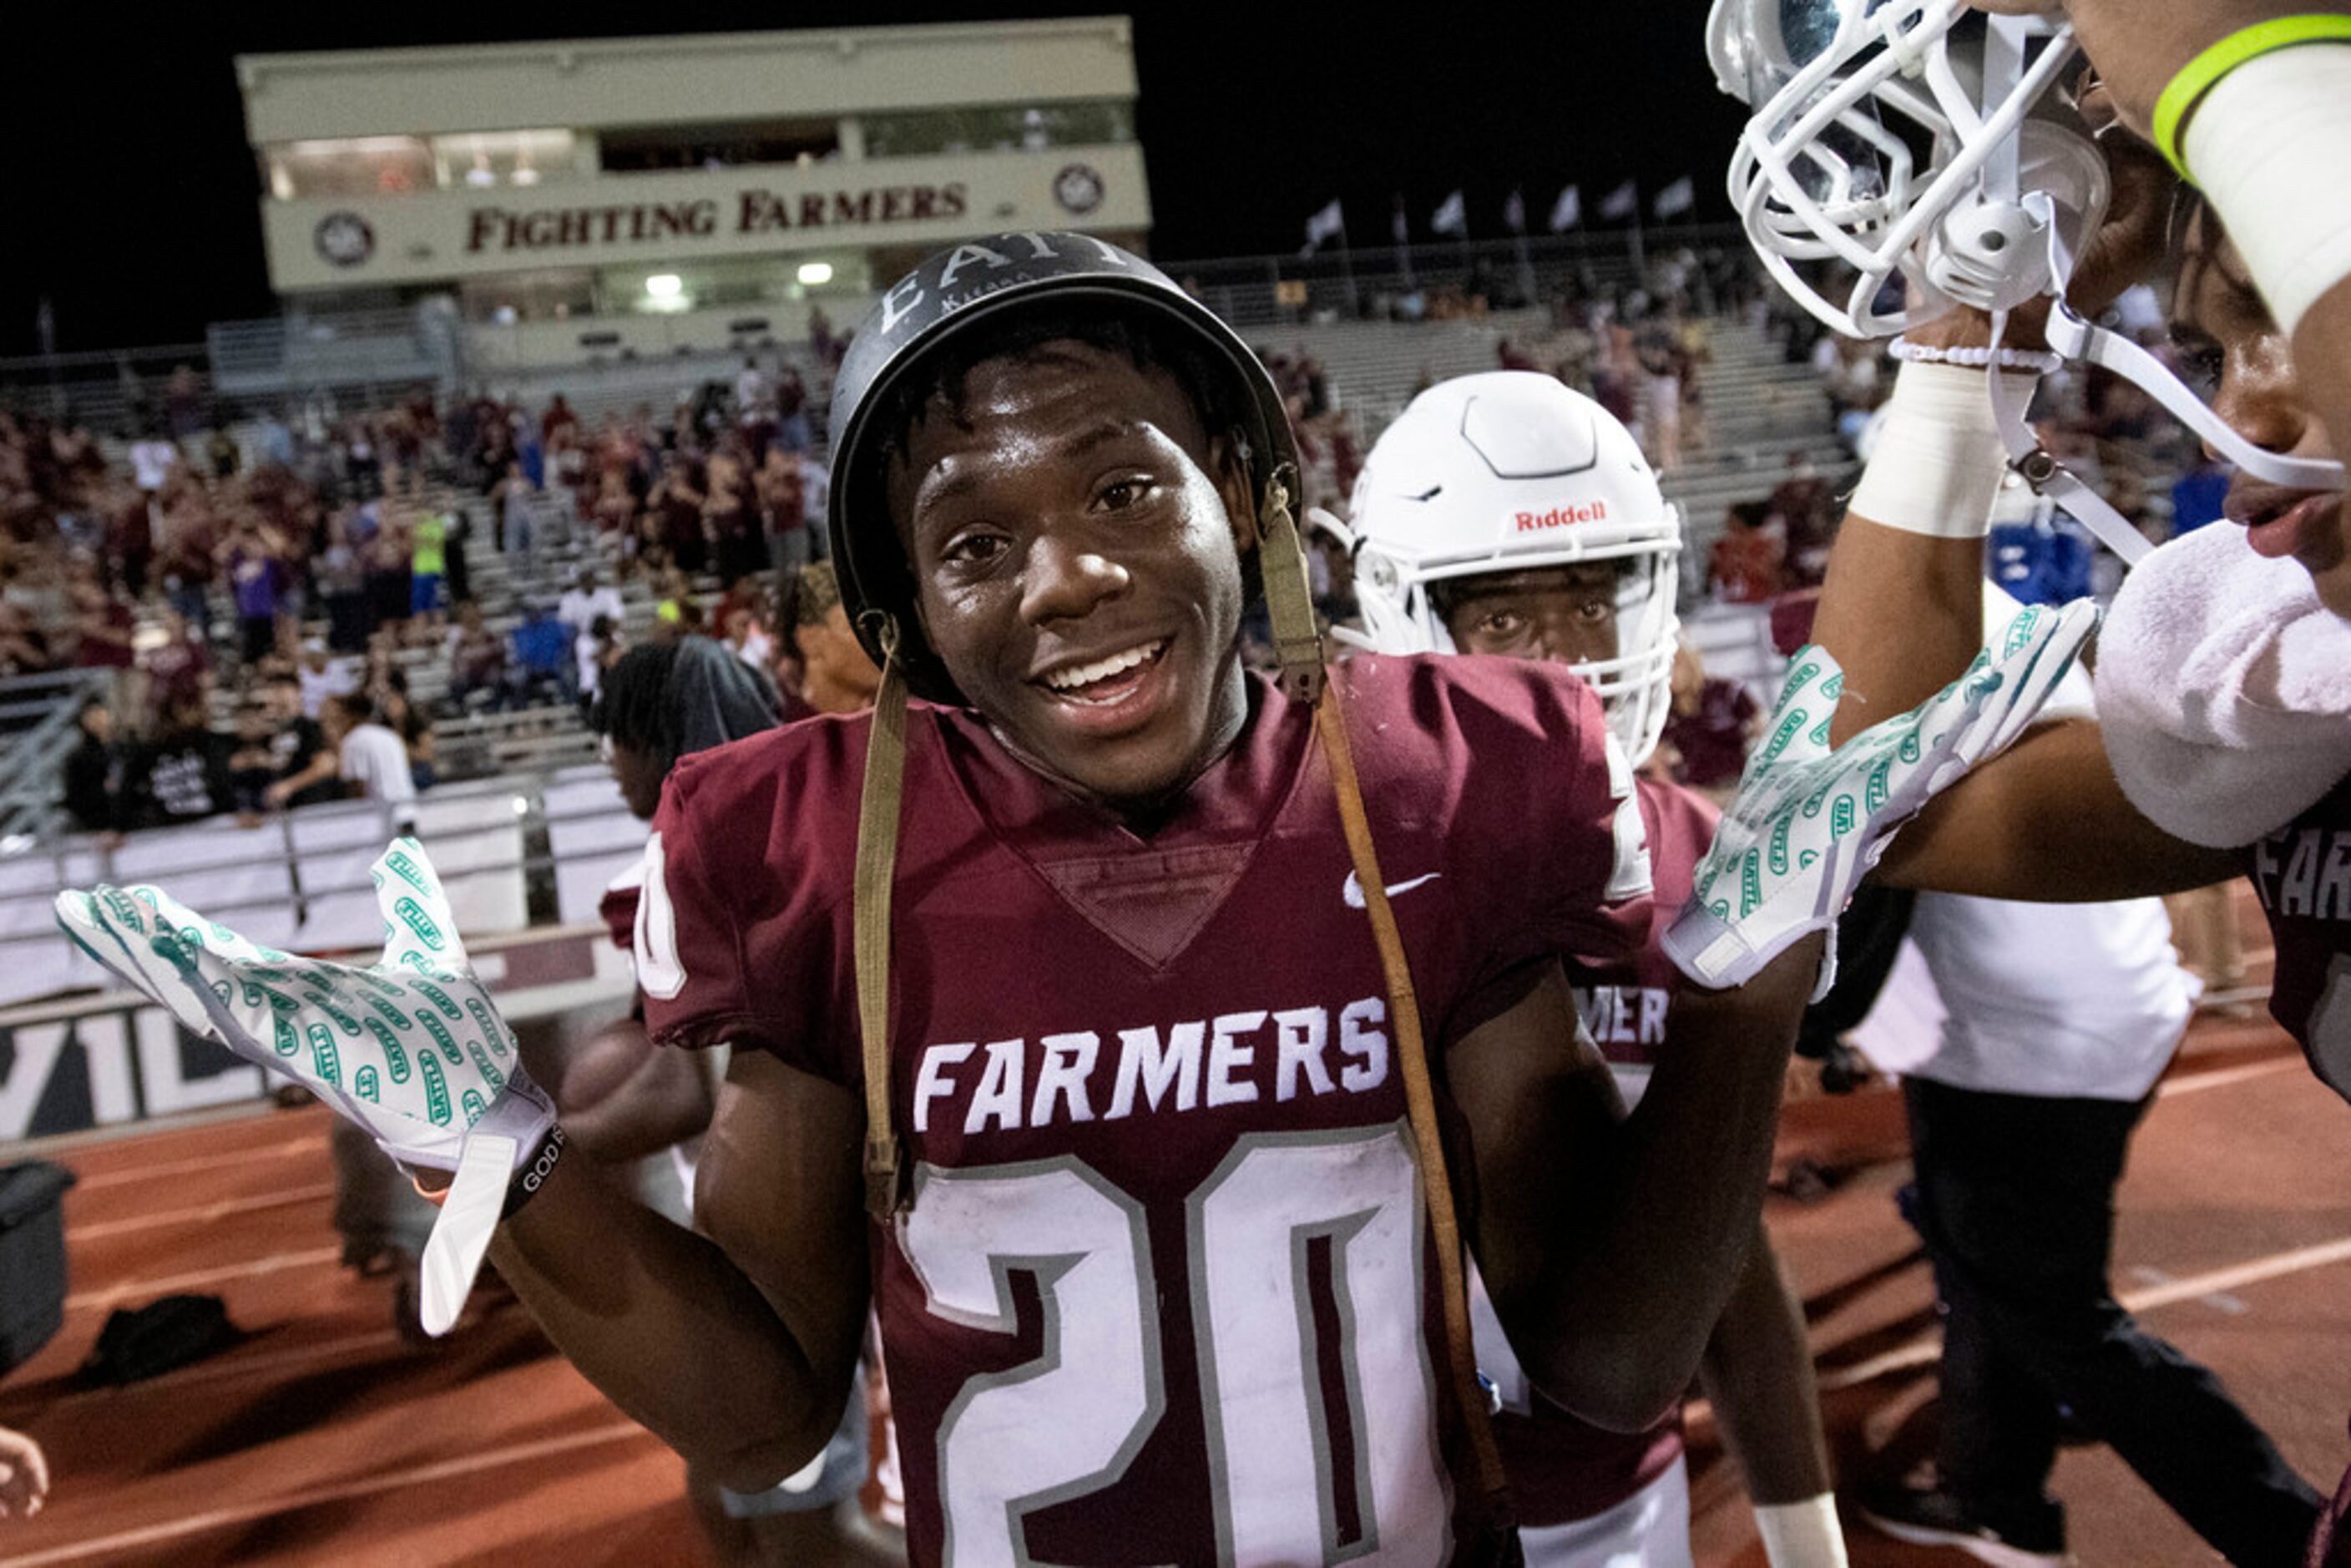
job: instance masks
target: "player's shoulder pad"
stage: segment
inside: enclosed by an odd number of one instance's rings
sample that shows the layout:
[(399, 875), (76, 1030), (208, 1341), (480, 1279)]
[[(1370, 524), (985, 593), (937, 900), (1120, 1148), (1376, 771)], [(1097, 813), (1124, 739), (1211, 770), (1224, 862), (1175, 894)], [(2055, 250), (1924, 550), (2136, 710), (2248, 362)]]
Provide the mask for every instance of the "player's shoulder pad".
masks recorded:
[(1481, 765), (1509, 757), (1528, 757), (1556, 747), (1589, 748), (1598, 756), (1605, 723), (1600, 702), (1583, 680), (1565, 667), (1538, 662), (1466, 654), (1358, 655), (1337, 666), (1343, 699), (1362, 725), (1380, 725), (1382, 745), (1419, 736), (1473, 747)]

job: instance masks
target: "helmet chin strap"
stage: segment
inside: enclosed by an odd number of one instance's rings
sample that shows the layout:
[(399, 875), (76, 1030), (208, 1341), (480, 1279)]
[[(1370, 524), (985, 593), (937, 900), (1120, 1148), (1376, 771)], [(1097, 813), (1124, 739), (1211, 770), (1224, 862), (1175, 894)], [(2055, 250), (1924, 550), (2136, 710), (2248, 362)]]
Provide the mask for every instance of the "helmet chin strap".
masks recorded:
[[(2129, 339), (2085, 319), (2064, 300), (2076, 261), (2045, 193), (2032, 193), (2023, 200), (2042, 221), (2048, 244), (2051, 309), (2045, 335), (2052, 351), (2070, 361), (2105, 368), (2143, 390), (2209, 446), (2245, 472), (2271, 484), (2299, 489), (2329, 490), (2345, 486), (2346, 468), (2340, 462), (2288, 457), (2265, 450), (2233, 430), (2152, 354)], [(2044, 447), (2025, 420), (2026, 407), (1999, 375), (1996, 351), (2006, 332), (2008, 312), (1993, 312), (1994, 363), (1986, 370), (1997, 426), (2014, 469), (2032, 489), (2076, 518), (2127, 564), (2136, 565), (2154, 546), (2096, 492)]]

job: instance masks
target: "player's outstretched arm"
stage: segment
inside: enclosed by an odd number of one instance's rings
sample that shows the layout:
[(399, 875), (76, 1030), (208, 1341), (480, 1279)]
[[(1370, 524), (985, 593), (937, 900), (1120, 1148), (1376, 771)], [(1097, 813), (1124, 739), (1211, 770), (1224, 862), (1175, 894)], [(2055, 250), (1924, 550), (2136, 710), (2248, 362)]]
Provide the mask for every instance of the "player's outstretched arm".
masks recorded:
[(574, 1149), (601, 1162), (617, 1163), (648, 1156), (705, 1132), (713, 1114), (714, 1093), (706, 1053), (657, 1049), (651, 1041), (640, 1019), (618, 1019), (578, 1039), (523, 1038), (521, 1054), (532, 1075), (554, 1100)]
[(1668, 1030), (1676, 1049), (1659, 1066), (1639, 1112), (1619, 1128), (1574, 1113), (1586, 1099), (1573, 1051), (1577, 1019), (1565, 977), (1554, 968), (1525, 1002), (1468, 1036), (1447, 1053), (1447, 1077), (1468, 1124), (1480, 1206), (1474, 1231), (1480, 1271), (1531, 1379), (1552, 1397), (1594, 1424), (1628, 1432), (1643, 1428), (1683, 1395), (1740, 1273), (1759, 1220), (1784, 1066), (1821, 958), (1817, 937), (1800, 942), (1739, 991), (1677, 996)]
[(2090, 902), (2134, 897), (2204, 886), (2236, 876), (2243, 868), (2236, 852), (2199, 847), (2164, 832), (2134, 808), (2121, 790), (2095, 722), (2074, 720), (2040, 727), (1938, 797), (1890, 844), (1873, 876), (1897, 887), (2035, 902)]
[(613, 1402), (733, 1490), (759, 1491), (799, 1469), (826, 1445), (851, 1389), (867, 1302), (866, 1244), (860, 1171), (862, 1108), (848, 1092), (747, 1050), (730, 1066), (696, 1175), (696, 1234), (675, 1226), (620, 1192), (590, 1161), (565, 1161), (536, 1200), (502, 1228), (491, 1256), (559, 1350)]

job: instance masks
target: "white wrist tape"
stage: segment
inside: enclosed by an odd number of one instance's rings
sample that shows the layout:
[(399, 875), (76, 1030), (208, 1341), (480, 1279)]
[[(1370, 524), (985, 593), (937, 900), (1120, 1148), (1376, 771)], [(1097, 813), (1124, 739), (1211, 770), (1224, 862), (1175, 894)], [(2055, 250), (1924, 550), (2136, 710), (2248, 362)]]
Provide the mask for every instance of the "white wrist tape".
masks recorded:
[(1771, 1568), (1846, 1568), (1847, 1556), (1833, 1495), (1824, 1493), (1794, 1503), (1755, 1506), (1755, 1515), (1759, 1532)]
[(2210, 89), (2189, 120), (2183, 145), (2186, 162), (2230, 234), (2283, 331), (2290, 338), (2311, 306), (2351, 272), (2351, 44), (2315, 42), (2262, 55), (2236, 68)]
[[(1880, 433), (1859, 486), (1848, 506), (1851, 513), (1884, 526), (1930, 537), (1958, 538), (1983, 538), (2008, 462), (1991, 403), (1985, 370), (1913, 360), (1900, 366)], [(2016, 388), (2019, 405), (2029, 401), (2036, 377), (2001, 372)]]

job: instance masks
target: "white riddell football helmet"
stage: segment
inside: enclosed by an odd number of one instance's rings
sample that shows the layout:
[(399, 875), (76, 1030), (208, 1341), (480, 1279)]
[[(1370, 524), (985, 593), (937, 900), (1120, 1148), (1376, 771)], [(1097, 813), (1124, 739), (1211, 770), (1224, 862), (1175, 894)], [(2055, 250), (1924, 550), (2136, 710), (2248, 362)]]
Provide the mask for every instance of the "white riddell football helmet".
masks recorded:
[[(2217, 451), (2258, 477), (2294, 488), (2342, 488), (2343, 465), (2269, 454), (2231, 429), (2153, 355), (2128, 339), (2087, 322), (2063, 302), (2078, 257), (2104, 218), (2111, 193), (2105, 156), (2069, 98), (2078, 52), (2071, 26), (2053, 16), (1985, 16), (1959, 0), (1713, 0), (1707, 42), (1719, 87), (1753, 110), (1729, 167), (1729, 192), (1759, 258), (1791, 298), (1834, 329), (1862, 340), (1893, 336), (1959, 303), (1990, 312), (1995, 319), (2037, 297), (2053, 297), (2048, 344), (2063, 359), (2104, 366), (2141, 387)], [(1989, 379), (2004, 443), (2019, 472), (2130, 560), (2150, 547), (2100, 497), (2043, 450), (1997, 375)]]
[(1676, 609), (1682, 525), (1632, 434), (1600, 405), (1545, 374), (1497, 371), (1448, 380), (1423, 392), (1374, 443), (1354, 486), (1348, 527), (1364, 631), (1336, 635), (1374, 651), (1399, 654), (1457, 650), (1429, 592), (1432, 583), (1595, 560), (1625, 561), (1617, 594), (1617, 656), (1575, 666), (1605, 703), (1611, 728), (1635, 766), (1654, 750), (1668, 713), (1678, 624)]

